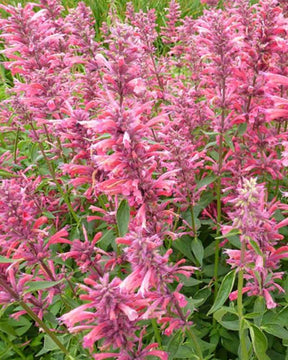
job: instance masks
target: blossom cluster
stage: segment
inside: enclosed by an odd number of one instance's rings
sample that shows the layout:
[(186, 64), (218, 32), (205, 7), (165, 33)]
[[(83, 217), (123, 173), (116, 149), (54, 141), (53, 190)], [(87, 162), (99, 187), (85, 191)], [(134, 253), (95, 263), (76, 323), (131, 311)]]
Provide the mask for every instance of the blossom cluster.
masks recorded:
[[(285, 1), (262, 0), (251, 6), (247, 0), (224, 1), (223, 9), (216, 1), (203, 1), (203, 14), (197, 19), (182, 16), (177, 0), (171, 0), (166, 16), (166, 26), (158, 27), (155, 10), (136, 12), (131, 3), (127, 4), (125, 21), (121, 21), (111, 8), (108, 20), (102, 26), (101, 41), (96, 41), (95, 22), (91, 10), (81, 1), (75, 9), (64, 9), (59, 0), (40, 0), (39, 4), (29, 2), (24, 6), (0, 5), (7, 15), (0, 20), (0, 38), (3, 43), (4, 67), (13, 75), (13, 84), (0, 106), (1, 129), (16, 138), (7, 137), (7, 151), (0, 154), (0, 230), (0, 304), (25, 302), (41, 320), (57, 300), (65, 299), (66, 284), (74, 301), (59, 310), (56, 328), (83, 334), (83, 345), (96, 360), (113, 357), (121, 360), (144, 359), (152, 355), (167, 360), (167, 339), (178, 331), (183, 331), (183, 342), (194, 338), (190, 330), (201, 326), (192, 319), (198, 293), (185, 285), (194, 280), (216, 296), (219, 289), (219, 259), (226, 270), (231, 266), (244, 274), (243, 294), (265, 298), (268, 309), (277, 308), (277, 292), (283, 293), (281, 259), (288, 257), (285, 228), (288, 223), (285, 213), (288, 209), (286, 182), (288, 159), (288, 66), (288, 11)], [(207, 281), (204, 266), (214, 264), (214, 277)], [(236, 230), (240, 241), (236, 244), (229, 241), (229, 233)], [(12, 315), (17, 319), (28, 311), (18, 309)], [(237, 290), (230, 293), (230, 301), (239, 297)], [(214, 260), (208, 250), (209, 240), (213, 247)], [(220, 246), (216, 240), (221, 236), (226, 239)], [(194, 342), (196, 356), (201, 357)], [(160, 343), (159, 337), (164, 339), (165, 347)]]

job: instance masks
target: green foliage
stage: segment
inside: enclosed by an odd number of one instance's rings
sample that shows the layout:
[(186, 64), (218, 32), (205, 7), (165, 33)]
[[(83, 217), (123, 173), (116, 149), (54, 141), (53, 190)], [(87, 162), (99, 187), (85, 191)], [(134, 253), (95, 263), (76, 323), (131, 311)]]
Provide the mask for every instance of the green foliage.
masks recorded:
[(119, 236), (122, 237), (127, 233), (129, 224), (130, 214), (130, 208), (128, 203), (127, 200), (122, 200), (117, 210), (116, 217)]

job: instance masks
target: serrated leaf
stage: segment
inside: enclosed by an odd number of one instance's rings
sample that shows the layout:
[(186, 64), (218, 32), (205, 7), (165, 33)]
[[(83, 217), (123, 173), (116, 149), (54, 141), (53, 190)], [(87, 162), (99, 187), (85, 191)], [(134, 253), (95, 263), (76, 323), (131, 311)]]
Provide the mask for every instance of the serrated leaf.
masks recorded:
[(250, 334), (254, 351), (256, 356), (258, 360), (271, 360), (267, 355), (266, 353), (268, 346), (267, 338), (266, 337), (260, 329), (256, 326), (250, 323), (249, 328)]
[(218, 292), (217, 296), (213, 305), (209, 311), (207, 315), (209, 315), (216, 311), (216, 310), (220, 309), (227, 299), (233, 288), (234, 283), (236, 274), (235, 269), (227, 274), (226, 275), (222, 281), (221, 285)]
[(26, 286), (28, 286), (28, 289), (27, 289), (23, 292), (24, 294), (40, 290), (44, 290), (52, 287), (57, 285), (62, 282), (63, 282), (63, 279), (62, 279), (58, 281), (31, 281), (26, 283)]
[(47, 335), (45, 335), (44, 338), (44, 345), (42, 349), (35, 355), (38, 356), (39, 356), (46, 353), (50, 351), (56, 350), (60, 349), (58, 347), (52, 339)]
[(129, 223), (130, 217), (130, 208), (128, 203), (127, 200), (122, 200), (120, 203), (119, 207), (118, 207), (116, 216), (117, 224), (119, 235), (121, 237), (125, 236), (128, 230)]
[(205, 186), (207, 186), (212, 183), (217, 179), (217, 176), (215, 175), (209, 175), (211, 176), (207, 176), (199, 181), (196, 187), (197, 190)]

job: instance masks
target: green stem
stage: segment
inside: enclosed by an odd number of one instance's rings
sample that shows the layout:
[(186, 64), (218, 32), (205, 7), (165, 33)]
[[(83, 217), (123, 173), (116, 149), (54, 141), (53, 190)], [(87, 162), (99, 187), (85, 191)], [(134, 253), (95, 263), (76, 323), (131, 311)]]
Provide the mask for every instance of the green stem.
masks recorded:
[(19, 139), (20, 128), (18, 127), (17, 129), (15, 141), (14, 146), (14, 155), (13, 153), (14, 158), (14, 162), (16, 165), (17, 159), (17, 150)]
[(10, 287), (2, 276), (0, 276), (0, 286), (6, 290), (11, 296), (26, 312), (34, 321), (38, 323), (40, 327), (44, 330), (46, 334), (50, 337), (63, 353), (67, 355), (69, 359), (74, 360), (75, 360), (69, 353), (65, 346), (61, 343), (57, 337), (46, 325), (23, 300), (21, 300), (20, 296)]
[(19, 304), (35, 322), (37, 322), (39, 325), (51, 339), (59, 348), (59, 349), (71, 359), (74, 359), (69, 353), (65, 346), (61, 343), (57, 337), (46, 325), (31, 309), (26, 303), (21, 300), (20, 299)]
[(43, 124), (43, 126), (47, 139), (49, 143), (52, 143), (52, 141), (50, 137), (50, 135), (47, 128), (45, 124)]
[(214, 298), (215, 300), (218, 292), (219, 285), (218, 282), (218, 273), (219, 263), (220, 249), (219, 245), (220, 241), (219, 237), (220, 235), (220, 227), (222, 214), (221, 203), (221, 176), (219, 175), (217, 180), (216, 189), (217, 212), (217, 226), (215, 244), (215, 249), (214, 270), (214, 285), (215, 283), (214, 290)]
[(156, 319), (152, 319), (151, 321), (154, 332), (155, 337), (158, 344), (159, 349), (161, 350), (163, 349), (162, 346), (162, 342), (161, 337), (157, 323)]
[[(25, 360), (26, 358), (23, 353), (19, 349), (12, 341), (10, 341), (8, 337), (6, 338), (3, 333), (0, 332), (0, 337), (5, 343), (9, 345), (8, 349), (7, 349), (5, 345), (7, 352), (12, 348), (16, 354), (17, 353), (21, 358), (21, 359)], [(0, 355), (4, 356), (6, 352), (5, 353), (1, 353)]]
[(197, 236), (196, 224), (195, 223), (194, 208), (191, 201), (191, 197), (189, 195), (190, 209), (191, 216), (192, 228), (194, 236), (194, 240), (195, 239), (199, 238)]
[(192, 329), (187, 327), (187, 333), (191, 340), (195, 348), (195, 350), (199, 358), (199, 360), (204, 360), (201, 348), (198, 340), (196, 336), (192, 330)]
[[(220, 252), (219, 243), (220, 227), (222, 214), (221, 203), (221, 174), (223, 162), (223, 151), (224, 129), (226, 113), (225, 100), (226, 102), (226, 81), (225, 76), (222, 80), (221, 90), (222, 89), (221, 119), (220, 128), (221, 128), (219, 140), (219, 149), (218, 153), (219, 157), (218, 162), (218, 176), (216, 186), (217, 210), (217, 225), (215, 245), (215, 249), (214, 272), (214, 298), (215, 300), (217, 295), (219, 286), (218, 281), (218, 273)], [(224, 55), (222, 50), (221, 53), (222, 65), (224, 62)]]
[(67, 163), (68, 161), (64, 153), (62, 145), (60, 140), (59, 137), (56, 137), (57, 142), (62, 158), (64, 163)]
[(54, 168), (51, 163), (46, 154), (42, 143), (39, 138), (32, 122), (31, 120), (30, 123), (34, 135), (37, 140), (40, 150), (47, 165), (52, 178), (57, 188), (57, 189), (63, 198), (70, 212), (70, 213), (78, 225), (79, 225), (79, 219), (72, 206), (67, 194), (65, 193), (56, 178), (56, 174)]
[[(187, 324), (186, 329), (187, 333), (192, 342), (195, 349), (195, 351), (199, 359), (200, 360), (204, 360), (204, 359), (201, 348), (199, 342), (199, 341), (192, 328), (189, 328)], [(175, 306), (177, 311), (179, 315), (179, 316), (183, 322), (187, 323), (187, 320), (184, 315), (178, 303), (176, 301)]]
[[(248, 355), (245, 338), (244, 320), (243, 315), (243, 294), (242, 294), (244, 279), (244, 270), (241, 268), (238, 273), (238, 290), (237, 303), (237, 307), (239, 319), (239, 334), (240, 342), (241, 356), (241, 360), (249, 360)], [(241, 264), (243, 264), (245, 260), (245, 248), (246, 250), (245, 242), (246, 241), (242, 240), (241, 247)]]

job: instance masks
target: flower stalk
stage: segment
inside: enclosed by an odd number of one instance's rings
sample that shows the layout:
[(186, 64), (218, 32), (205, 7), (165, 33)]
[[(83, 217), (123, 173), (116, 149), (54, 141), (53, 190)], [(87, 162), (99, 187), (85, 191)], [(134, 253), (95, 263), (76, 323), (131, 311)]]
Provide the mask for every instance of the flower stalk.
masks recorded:
[(238, 285), (237, 289), (238, 293), (237, 300), (237, 307), (239, 319), (239, 336), (240, 342), (241, 360), (247, 360), (249, 359), (246, 345), (245, 336), (245, 324), (243, 314), (243, 295), (242, 290), (243, 292), (244, 274), (243, 266), (245, 259), (245, 255), (246, 245), (244, 239), (243, 240), (241, 244), (241, 262), (242, 266), (239, 270), (238, 275)]

